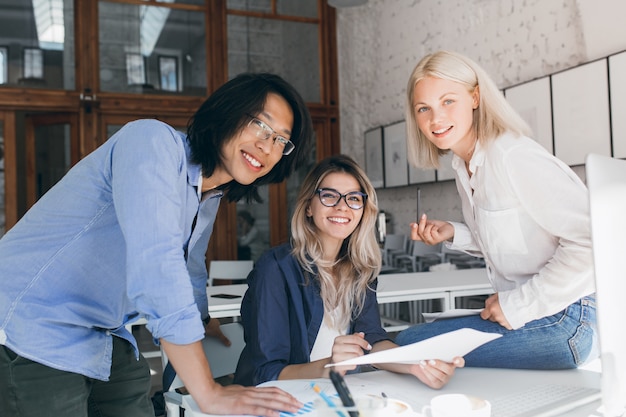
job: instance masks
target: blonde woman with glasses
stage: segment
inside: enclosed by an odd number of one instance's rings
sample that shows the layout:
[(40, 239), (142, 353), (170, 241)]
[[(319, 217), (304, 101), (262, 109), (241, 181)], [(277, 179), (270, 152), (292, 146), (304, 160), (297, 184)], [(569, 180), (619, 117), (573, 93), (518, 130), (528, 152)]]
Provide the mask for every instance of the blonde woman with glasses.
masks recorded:
[[(271, 249), (260, 258), (248, 278), (249, 288), (244, 298), (241, 311), (246, 343), (237, 368), (235, 382), (244, 385), (256, 385), (269, 380), (315, 378), (328, 377), (329, 371), (324, 365), (345, 360), (368, 353), (396, 347), (382, 327), (375, 292), (378, 274), (381, 266), (381, 253), (375, 238), (375, 223), (378, 211), (375, 190), (361, 168), (348, 156), (336, 155), (319, 162), (306, 177), (300, 190), (291, 224), (292, 236), (291, 243)], [(463, 365), (463, 358), (455, 358), (454, 364), (434, 360), (412, 365), (398, 364), (381, 364), (379, 368), (414, 375), (430, 387), (440, 388), (452, 377), (455, 368)], [(355, 367), (339, 369), (342, 374)]]

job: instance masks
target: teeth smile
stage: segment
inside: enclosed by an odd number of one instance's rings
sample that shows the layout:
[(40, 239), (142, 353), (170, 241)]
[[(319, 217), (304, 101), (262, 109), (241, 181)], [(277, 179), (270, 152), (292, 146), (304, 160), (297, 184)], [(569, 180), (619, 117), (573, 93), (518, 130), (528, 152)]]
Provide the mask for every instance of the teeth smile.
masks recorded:
[(440, 134), (444, 133), (452, 127), (446, 127), (448, 128), (443, 128), (435, 131), (432, 133), (436, 134)]
[(252, 165), (258, 168), (259, 166), (260, 168), (262, 164), (257, 160), (252, 157), (248, 154), (244, 152), (243, 154), (245, 159)]
[(344, 218), (329, 217), (328, 220), (333, 221), (331, 222), (344, 223), (348, 223), (349, 221), (348, 219)]

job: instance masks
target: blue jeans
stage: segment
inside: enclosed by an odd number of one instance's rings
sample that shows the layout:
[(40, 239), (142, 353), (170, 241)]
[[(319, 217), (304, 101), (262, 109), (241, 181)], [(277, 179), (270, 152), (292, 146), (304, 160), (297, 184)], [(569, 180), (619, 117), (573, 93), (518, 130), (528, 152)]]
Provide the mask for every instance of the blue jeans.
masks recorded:
[(149, 395), (151, 384), (150, 368), (146, 360), (140, 354), (140, 360), (136, 360), (133, 346), (125, 340), (113, 337), (113, 354), (110, 381), (102, 381), (89, 378), (79, 374), (57, 370), (19, 356), (4, 346), (0, 345), (0, 416), (38, 417), (59, 416), (84, 417), (118, 417), (122, 416), (143, 417), (154, 417), (154, 411)]
[(564, 310), (554, 315), (533, 321), (516, 330), (508, 330), (497, 323), (482, 319), (479, 315), (442, 320), (414, 326), (399, 333), (394, 341), (401, 346), (424, 340), (437, 335), (463, 328), (471, 328), (480, 331), (503, 334), (501, 337), (485, 344), (465, 355), (466, 366), (475, 367), (532, 369), (565, 369), (574, 368), (597, 356), (595, 296), (587, 296), (570, 305)]

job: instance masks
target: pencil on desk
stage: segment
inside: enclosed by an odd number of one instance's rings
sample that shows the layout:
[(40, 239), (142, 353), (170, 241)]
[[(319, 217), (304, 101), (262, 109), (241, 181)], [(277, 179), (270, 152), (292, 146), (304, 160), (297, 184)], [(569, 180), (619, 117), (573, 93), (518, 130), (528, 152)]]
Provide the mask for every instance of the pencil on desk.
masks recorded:
[(417, 191), (417, 201), (416, 206), (417, 204), (416, 210), (417, 208), (417, 215), (416, 213), (417, 219), (417, 223), (419, 223), (420, 219), (420, 212), (421, 194), (421, 190), (418, 186)]
[[(315, 382), (311, 382), (311, 386), (314, 391), (321, 397), (330, 408), (337, 408), (337, 406), (320, 388)], [(337, 410), (336, 413), (341, 417), (345, 417), (345, 416), (341, 411)]]

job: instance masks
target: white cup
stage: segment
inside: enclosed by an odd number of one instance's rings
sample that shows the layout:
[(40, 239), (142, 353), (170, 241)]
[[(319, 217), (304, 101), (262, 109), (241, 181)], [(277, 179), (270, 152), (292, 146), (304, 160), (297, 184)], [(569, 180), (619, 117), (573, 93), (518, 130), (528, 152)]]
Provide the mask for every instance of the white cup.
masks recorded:
[(462, 394), (443, 394), (435, 397), (431, 399), (430, 404), (422, 408), (422, 414), (427, 417), (491, 417), (491, 404), (486, 400), (479, 398)]
[(358, 411), (361, 417), (388, 417), (408, 415), (413, 415), (412, 408), (407, 404), (399, 400), (389, 398), (385, 399), (374, 396), (360, 396), (355, 398), (356, 407), (347, 407), (343, 406), (339, 398), (335, 397), (330, 399), (333, 403), (335, 407), (330, 407), (323, 399), (317, 399), (313, 402), (317, 417), (337, 417), (342, 413), (347, 417), (349, 411)]

